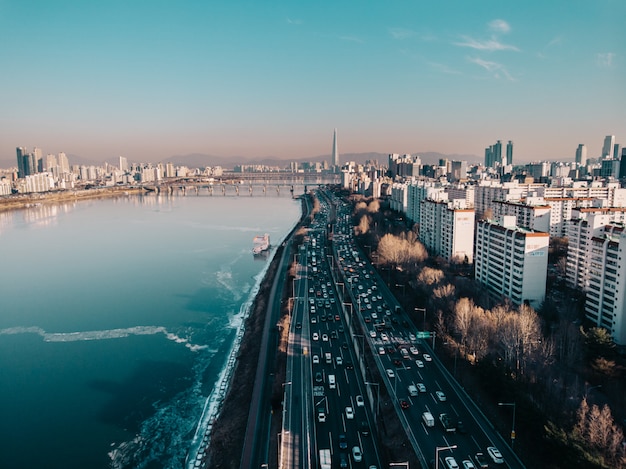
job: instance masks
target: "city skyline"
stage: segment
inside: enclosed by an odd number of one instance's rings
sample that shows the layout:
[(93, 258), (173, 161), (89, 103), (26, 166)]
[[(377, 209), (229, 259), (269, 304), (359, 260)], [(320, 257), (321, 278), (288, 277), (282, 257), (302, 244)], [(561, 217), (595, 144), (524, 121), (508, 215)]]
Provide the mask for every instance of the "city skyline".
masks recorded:
[(0, 59), (9, 73), (0, 75), (0, 160), (15, 160), (15, 147), (42, 147), (47, 154), (63, 152), (98, 162), (123, 156), (132, 161), (158, 162), (176, 155), (200, 153), (225, 157), (299, 159), (329, 154), (334, 127), (341, 135), (341, 153), (412, 153), (416, 151), (480, 155), (496, 140), (515, 142), (514, 164), (540, 160), (573, 160), (579, 143), (586, 146), (588, 159), (601, 157), (604, 136), (616, 135), (615, 142), (624, 145), (626, 90), (626, 32), (615, 19), (626, 16), (626, 4), (609, 0), (503, 5), (499, 2), (419, 4), (381, 3), (364, 7), (358, 2), (319, 2), (312, 6), (275, 2), (268, 4), (220, 2), (189, 5), (117, 1), (77, 7), (71, 2), (21, 2), (10, 0), (0, 5)]

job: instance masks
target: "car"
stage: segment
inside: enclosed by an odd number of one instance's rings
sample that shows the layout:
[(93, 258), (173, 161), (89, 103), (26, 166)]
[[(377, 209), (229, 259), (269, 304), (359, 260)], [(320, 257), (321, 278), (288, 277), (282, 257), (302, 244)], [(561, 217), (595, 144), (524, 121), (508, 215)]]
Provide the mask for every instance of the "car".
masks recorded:
[(318, 409), (318, 422), (323, 423), (326, 421), (326, 417), (325, 410), (323, 407)]
[(312, 358), (313, 364), (319, 364), (320, 362), (319, 356), (317, 355), (313, 355), (313, 360)]
[(474, 464), (469, 460), (464, 460), (463, 459), (462, 464), (463, 469), (476, 469)]
[(338, 332), (341, 333), (345, 332), (344, 331), (344, 330), (343, 326), (339, 326), (338, 328)]
[(353, 419), (354, 417), (354, 411), (352, 407), (351, 406), (347, 406), (345, 409), (346, 417), (348, 419)]
[(402, 362), (402, 361), (398, 359), (394, 359), (393, 362), (396, 367), (401, 367), (403, 363)]
[(483, 469), (488, 468), (488, 464), (485, 455), (481, 452), (477, 452), (475, 455), (475, 460), (479, 468)]
[(327, 334), (323, 334), (322, 336), (322, 340), (327, 342), (329, 339)]
[(430, 355), (428, 354), (423, 354), (423, 356), (424, 360), (429, 362), (433, 360), (432, 359)]
[(346, 435), (344, 434), (340, 434), (339, 437), (338, 442), (339, 440), (339, 448), (342, 449), (347, 449), (347, 444)]
[(353, 369), (353, 365), (351, 361), (347, 361), (346, 363), (345, 361), (345, 368), (349, 370), (352, 370)]
[(498, 449), (494, 446), (492, 446), (487, 448), (487, 453), (491, 458), (495, 464), (503, 464), (504, 460), (502, 455)]
[(460, 434), (466, 434), (467, 432), (467, 430), (462, 420), (459, 420), (457, 423), (457, 432)]
[(354, 461), (357, 462), (361, 462), (362, 460), (362, 453), (360, 448), (358, 447), (360, 446), (354, 446), (352, 449), (352, 456)]
[(383, 355), (387, 352), (385, 352), (385, 348), (381, 346), (378, 349), (378, 350), (379, 355)]
[(315, 381), (318, 383), (322, 382), (323, 381), (322, 374), (319, 372), (317, 372), (315, 377)]
[(342, 357), (338, 356), (336, 358), (336, 364), (337, 366), (341, 366), (343, 364), (343, 360)]
[(364, 400), (362, 395), (357, 395), (355, 399), (357, 407), (363, 407), (364, 405)]
[(316, 340), (315, 341), (319, 340), (319, 334), (317, 332), (313, 332), (312, 336), (312, 340)]
[(386, 369), (386, 373), (389, 378), (395, 378), (395, 372), (391, 369)]
[(349, 467), (348, 459), (346, 454), (342, 453), (340, 453), (340, 463), (339, 467), (343, 469)]
[(376, 331), (373, 330), (369, 331), (369, 333), (370, 337), (375, 338), (377, 335)]
[(374, 319), (378, 319), (378, 316), (376, 312), (372, 312), (371, 314), (371, 318)]
[(337, 331), (333, 330), (331, 332), (331, 338), (333, 339), (337, 339), (338, 337)]
[(302, 327), (302, 325), (299, 321), (296, 325), (296, 329), (301, 329)]
[(446, 401), (447, 398), (446, 397), (445, 393), (443, 393), (443, 392), (439, 390), (435, 393), (439, 401), (442, 402)]
[(419, 392), (425, 393), (426, 392), (426, 388), (424, 384), (422, 383), (417, 383), (416, 386)]
[[(416, 338), (415, 334), (411, 333), (409, 333), (409, 338), (411, 341), (415, 341), (416, 339)], [(407, 324), (408, 326), (408, 323)]]
[(410, 350), (410, 353), (414, 355), (418, 355), (419, 353), (418, 349), (414, 346), (411, 346), (409, 350)]
[(316, 324), (317, 322), (317, 318), (316, 316), (312, 316), (311, 319), (311, 324)]
[(370, 431), (369, 428), (367, 421), (363, 420), (360, 424), (360, 431), (363, 436), (369, 436)]
[(406, 400), (400, 400), (400, 404), (401, 408), (406, 410), (407, 409), (410, 407), (410, 403)]
[(365, 320), (366, 323), (370, 323), (371, 321), (371, 320), (370, 316), (365, 316), (364, 320)]
[(416, 359), (416, 364), (418, 368), (423, 368), (424, 366), (424, 365), (423, 361), (418, 359), (417, 361)]
[(447, 468), (450, 469), (459, 469), (459, 467), (456, 461), (453, 456), (449, 456), (444, 459)]
[(386, 333), (385, 334), (384, 332), (380, 334), (381, 339), (384, 341), (388, 341), (389, 339)]

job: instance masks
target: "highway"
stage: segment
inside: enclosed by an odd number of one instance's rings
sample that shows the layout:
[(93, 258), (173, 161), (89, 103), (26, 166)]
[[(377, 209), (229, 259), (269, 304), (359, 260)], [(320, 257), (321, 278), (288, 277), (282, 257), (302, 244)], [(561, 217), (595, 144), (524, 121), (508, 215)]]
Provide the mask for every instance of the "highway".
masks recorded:
[[(523, 464), (438, 360), (428, 340), (417, 338), (428, 334), (416, 329), (378, 274), (357, 246), (352, 236), (350, 207), (323, 191), (316, 191), (322, 206), (297, 253), (297, 272), (293, 287), (294, 294), (284, 398), (283, 423), (279, 468), (323, 468), (319, 450), (329, 450), (333, 467), (388, 467), (389, 461), (382, 460), (375, 417), (379, 407), (378, 397), (383, 385), (421, 466), (450, 469), (480, 467), (523, 468)], [(376, 363), (376, 370), (366, 370), (365, 353)]]

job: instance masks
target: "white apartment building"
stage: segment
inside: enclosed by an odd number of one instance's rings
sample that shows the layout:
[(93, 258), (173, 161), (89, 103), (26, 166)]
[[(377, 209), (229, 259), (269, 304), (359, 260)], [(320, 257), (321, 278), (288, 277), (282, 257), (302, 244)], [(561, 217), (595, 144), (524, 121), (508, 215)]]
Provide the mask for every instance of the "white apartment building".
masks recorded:
[(626, 225), (619, 223), (612, 223), (601, 228), (601, 233), (591, 238), (589, 268), (589, 285), (586, 291), (585, 316), (598, 327), (608, 329), (616, 345), (626, 345), (626, 300), (624, 280), (626, 273)]
[(605, 201), (604, 206), (609, 207), (626, 207), (626, 188), (620, 188), (619, 183), (613, 182), (604, 184), (600, 181), (595, 181), (589, 184), (583, 182), (574, 184), (570, 187), (539, 187), (536, 189), (537, 195), (546, 199), (555, 198), (573, 198), (600, 199)]
[(482, 217), (487, 209), (493, 209), (493, 200), (508, 201), (519, 201), (530, 193), (535, 192), (538, 188), (546, 186), (543, 184), (518, 184), (516, 181), (512, 182), (500, 183), (496, 181), (482, 181), (475, 188), (475, 195), (474, 206), (477, 214)]
[(0, 179), (0, 195), (10, 195), (12, 192), (12, 188), (11, 181), (3, 178), (4, 179)]
[(511, 202), (494, 200), (492, 204), (494, 217), (496, 219), (501, 219), (506, 216), (515, 216), (517, 226), (536, 231), (546, 232), (550, 233), (550, 227), (551, 207), (545, 204), (543, 199), (531, 198), (526, 198), (526, 203), (520, 202)]
[(474, 260), (476, 280), (485, 285), (494, 297), (508, 297), (514, 305), (520, 305), (527, 302), (534, 308), (539, 308), (545, 298), (548, 257), (549, 234), (545, 232), (539, 232), (517, 227), (513, 216), (503, 217), (499, 223), (489, 220), (479, 220), (476, 226), (476, 240)]
[(390, 208), (399, 212), (406, 213), (407, 210), (408, 192), (407, 188), (408, 184), (406, 183), (393, 183), (391, 189)]
[(422, 201), (428, 198), (441, 198), (437, 195), (443, 193), (444, 189), (439, 183), (431, 180), (416, 180), (407, 185), (407, 201), (406, 214), (408, 219), (415, 223), (421, 223), (421, 205)]
[(462, 262), (465, 260), (469, 263), (473, 262), (473, 247), (475, 212), (473, 208), (466, 208), (465, 200), (456, 200), (452, 201), (427, 199), (422, 201), (421, 220), (419, 234), (420, 240), (431, 254), (440, 256), (450, 261), (454, 260)]
[(568, 250), (567, 256), (566, 279), (570, 287), (586, 291), (589, 285), (589, 264), (591, 256), (591, 239), (595, 236), (599, 236), (603, 227), (612, 223), (626, 223), (626, 208), (578, 208), (573, 211), (572, 219), (567, 224)]

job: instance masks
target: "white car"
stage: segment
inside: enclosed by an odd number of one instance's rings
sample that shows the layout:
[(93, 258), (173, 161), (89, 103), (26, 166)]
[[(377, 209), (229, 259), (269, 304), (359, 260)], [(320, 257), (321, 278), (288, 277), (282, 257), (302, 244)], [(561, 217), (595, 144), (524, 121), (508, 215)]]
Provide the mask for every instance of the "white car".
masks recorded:
[(343, 360), (342, 357), (338, 356), (336, 358), (336, 364), (337, 366), (341, 366), (343, 364)]
[(463, 469), (476, 469), (474, 464), (469, 460), (463, 460), (462, 463)]
[(445, 458), (445, 462), (448, 469), (459, 469), (459, 467), (456, 461), (453, 456), (449, 456)]
[(311, 324), (316, 324), (317, 322), (317, 318), (316, 316), (312, 316), (311, 319)]
[(415, 341), (416, 340), (416, 336), (412, 333), (409, 333), (409, 338), (411, 341)]
[(443, 402), (446, 401), (446, 397), (444, 393), (441, 391), (439, 390), (435, 393), (439, 401)]
[(371, 314), (371, 318), (373, 319), (377, 319), (378, 317), (378, 316), (376, 312), (372, 312)]
[(416, 360), (416, 364), (418, 367), (419, 368), (423, 368), (424, 366), (424, 365), (423, 361), (419, 360)]
[(423, 356), (424, 360), (429, 362), (433, 360), (432, 359), (430, 355), (428, 354), (423, 354)]
[(375, 338), (377, 335), (376, 331), (373, 330), (369, 331), (369, 333), (370, 337)]
[(357, 462), (361, 462), (362, 458), (362, 453), (359, 447), (358, 446), (354, 446), (352, 449), (352, 456), (354, 461)]
[(379, 355), (383, 355), (385, 354), (385, 350), (382, 346), (378, 348), (378, 351)]
[(389, 340), (387, 334), (385, 333), (381, 333), (380, 336), (383, 341), (387, 341)]
[(487, 452), (495, 464), (503, 464), (504, 462), (503, 456), (497, 448), (492, 446), (487, 448)]
[(312, 335), (312, 340), (316, 341), (319, 340), (319, 334), (316, 332), (315, 331)]
[(357, 407), (363, 407), (364, 405), (364, 400), (362, 395), (357, 395), (355, 401), (356, 399), (356, 403)]
[(327, 342), (329, 339), (327, 334), (323, 334), (322, 336), (322, 340)]
[(425, 393), (426, 392), (426, 388), (424, 384), (422, 383), (417, 383), (416, 386), (419, 392)]
[(386, 372), (389, 378), (395, 378), (395, 374), (393, 370), (391, 369), (386, 369)]
[(313, 364), (319, 364), (320, 360), (319, 361), (319, 356), (317, 355), (313, 355)]
[(346, 418), (349, 419), (354, 419), (354, 412), (352, 407), (349, 406), (345, 408)]
[(419, 353), (418, 349), (414, 346), (411, 346), (410, 349), (411, 354), (416, 355), (420, 354)]

